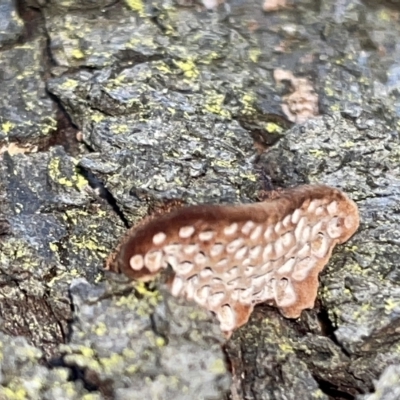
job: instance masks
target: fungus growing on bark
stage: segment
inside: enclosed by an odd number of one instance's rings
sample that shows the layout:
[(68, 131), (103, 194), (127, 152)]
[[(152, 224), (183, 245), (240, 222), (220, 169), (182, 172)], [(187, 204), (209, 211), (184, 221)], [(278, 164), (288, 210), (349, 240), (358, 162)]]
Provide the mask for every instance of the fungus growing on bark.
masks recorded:
[(283, 96), (282, 110), (290, 121), (298, 124), (302, 123), (315, 116), (319, 115), (318, 102), (318, 96), (311, 83), (307, 78), (298, 78), (294, 76), (292, 72), (281, 69), (276, 69), (274, 72), (274, 78), (277, 83), (281, 83), (285, 81), (289, 82), (292, 90), (288, 95)]
[(255, 305), (260, 303), (275, 304), (286, 318), (298, 318), (303, 310), (314, 306), (318, 285), (318, 274), (326, 264), (336, 244), (345, 242), (355, 233), (359, 224), (358, 206), (340, 190), (326, 186), (313, 186), (302, 186), (281, 191), (273, 198), (259, 203), (231, 206), (205, 205), (184, 207), (148, 220), (131, 229), (116, 251), (107, 261), (107, 268), (116, 272), (122, 272), (133, 279), (146, 281), (152, 279), (161, 270), (169, 266), (175, 271), (170, 281), (170, 290), (174, 296), (181, 296), (194, 301), (216, 314), (222, 330), (229, 336), (233, 330), (246, 323)]

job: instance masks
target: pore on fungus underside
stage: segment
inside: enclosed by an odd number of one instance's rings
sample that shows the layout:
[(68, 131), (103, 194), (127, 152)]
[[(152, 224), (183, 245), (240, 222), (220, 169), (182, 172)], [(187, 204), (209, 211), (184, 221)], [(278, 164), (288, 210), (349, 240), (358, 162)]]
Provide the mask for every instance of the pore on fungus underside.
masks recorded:
[(286, 318), (298, 318), (303, 310), (314, 306), (318, 288), (318, 275), (328, 261), (335, 245), (347, 241), (359, 227), (359, 216), (356, 204), (338, 189), (321, 185), (305, 185), (277, 192), (273, 198), (257, 203), (232, 206), (228, 205), (204, 205), (183, 207), (155, 217), (151, 217), (130, 230), (114, 253), (107, 261), (107, 268), (115, 272), (122, 272), (132, 279), (148, 281), (164, 268), (171, 267), (174, 273), (168, 284), (173, 296), (182, 296), (195, 302), (215, 313), (220, 322), (221, 330), (229, 337), (233, 330), (246, 323), (255, 305), (261, 303), (274, 304)]

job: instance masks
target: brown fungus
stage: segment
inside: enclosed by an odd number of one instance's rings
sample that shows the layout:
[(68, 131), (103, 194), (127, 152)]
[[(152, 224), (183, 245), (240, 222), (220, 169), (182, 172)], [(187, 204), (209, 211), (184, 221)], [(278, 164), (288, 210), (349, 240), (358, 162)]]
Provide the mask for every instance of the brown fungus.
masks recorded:
[(356, 204), (338, 189), (320, 185), (314, 186), (306, 185), (281, 191), (275, 197), (259, 203), (230, 206), (206, 205), (183, 207), (147, 220), (130, 230), (116, 251), (107, 261), (107, 268), (116, 272), (122, 272), (133, 279), (147, 281), (169, 265), (175, 273), (170, 282), (170, 290), (174, 296), (181, 296), (194, 301), (216, 314), (222, 330), (229, 336), (233, 330), (246, 323), (255, 305), (261, 303), (274, 304), (286, 318), (298, 318), (303, 310), (314, 306), (318, 287), (318, 275), (328, 261), (335, 245), (347, 241), (357, 230), (360, 221)]

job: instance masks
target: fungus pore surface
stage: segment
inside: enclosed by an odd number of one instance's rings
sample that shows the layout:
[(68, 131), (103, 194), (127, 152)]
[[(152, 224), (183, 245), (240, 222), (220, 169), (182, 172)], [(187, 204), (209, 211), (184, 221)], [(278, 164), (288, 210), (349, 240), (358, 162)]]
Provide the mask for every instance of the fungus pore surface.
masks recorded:
[(181, 296), (194, 301), (216, 314), (222, 330), (229, 336), (233, 330), (246, 323), (255, 305), (261, 303), (275, 304), (286, 318), (297, 318), (305, 308), (313, 308), (318, 288), (318, 275), (328, 261), (334, 246), (347, 240), (355, 233), (359, 224), (357, 205), (338, 189), (320, 185), (305, 185), (279, 192), (274, 198), (258, 203), (233, 206), (204, 205), (185, 207), (146, 220), (129, 231), (117, 250), (108, 260), (107, 268), (116, 272), (123, 272), (131, 278), (146, 281), (151, 279), (161, 270), (170, 266), (174, 272), (169, 282), (171, 292), (175, 296)]

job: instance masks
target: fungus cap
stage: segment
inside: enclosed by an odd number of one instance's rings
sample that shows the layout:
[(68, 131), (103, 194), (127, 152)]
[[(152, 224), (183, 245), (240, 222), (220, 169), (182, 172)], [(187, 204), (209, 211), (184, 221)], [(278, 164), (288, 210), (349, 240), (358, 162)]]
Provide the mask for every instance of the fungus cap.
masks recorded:
[(147, 281), (169, 265), (175, 273), (169, 282), (172, 295), (192, 299), (217, 315), (223, 331), (229, 336), (233, 330), (246, 323), (255, 305), (261, 303), (274, 304), (286, 318), (298, 318), (303, 310), (314, 306), (318, 288), (318, 275), (327, 263), (335, 245), (347, 241), (359, 227), (359, 216), (356, 204), (338, 189), (321, 185), (305, 185), (279, 192), (271, 199), (259, 203), (230, 206), (206, 205), (183, 207), (143, 222), (129, 231), (115, 253), (109, 258), (107, 268), (117, 272), (123, 272), (131, 278)]

